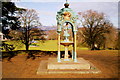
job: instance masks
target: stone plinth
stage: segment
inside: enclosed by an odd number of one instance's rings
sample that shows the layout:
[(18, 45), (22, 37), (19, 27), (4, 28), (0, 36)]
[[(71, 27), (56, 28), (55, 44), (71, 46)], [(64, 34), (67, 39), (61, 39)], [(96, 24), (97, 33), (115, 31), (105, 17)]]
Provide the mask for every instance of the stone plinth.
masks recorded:
[(73, 60), (71, 59), (68, 61), (64, 61), (64, 59), (61, 59), (61, 62), (57, 62), (57, 59), (53, 58), (52, 60), (51, 57), (48, 61), (47, 69), (49, 70), (54, 69), (52, 70), (58, 69), (56, 70), (61, 69), (61, 70), (64, 69), (77, 69), (75, 70), (84, 69), (90, 69), (90, 63), (88, 63), (85, 59), (81, 58), (78, 58), (78, 62), (73, 62)]
[(102, 72), (93, 65), (93, 64), (86, 60), (82, 58), (77, 58), (78, 62), (73, 62), (72, 58), (71, 60), (70, 58), (69, 61), (64, 61), (64, 59), (61, 59), (61, 62), (57, 62), (57, 59), (55, 58), (51, 58), (47, 60), (43, 60), (41, 61), (37, 71), (37, 74), (58, 74), (56, 73), (60, 74), (73, 73), (77, 74), (75, 73), (79, 74), (83, 74), (94, 73), (99, 73)]

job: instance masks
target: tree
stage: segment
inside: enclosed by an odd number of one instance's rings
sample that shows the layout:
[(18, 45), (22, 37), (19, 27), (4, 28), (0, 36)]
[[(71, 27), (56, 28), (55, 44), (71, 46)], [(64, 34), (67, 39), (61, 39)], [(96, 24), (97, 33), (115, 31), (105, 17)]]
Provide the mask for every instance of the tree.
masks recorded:
[(2, 23), (2, 33), (5, 34), (5, 35), (8, 39), (9, 35), (8, 37), (9, 31), (10, 29), (15, 30), (20, 28), (20, 22), (17, 20), (20, 18), (15, 16), (15, 15), (20, 12), (24, 10), (25, 9), (19, 8), (17, 8), (13, 2), (2, 2), (2, 17), (1, 15)]
[(49, 30), (48, 33), (48, 39), (51, 40), (57, 40), (57, 32), (54, 30)]
[(42, 30), (39, 28), (32, 28), (30, 31), (30, 40), (45, 40), (44, 37), (44, 35), (46, 35), (43, 30)]
[(115, 49), (120, 50), (120, 44), (119, 46), (120, 40), (120, 29), (118, 27), (117, 32), (117, 37), (115, 45)]
[(77, 45), (78, 47), (82, 46), (87, 47), (87, 46), (84, 42), (83, 44), (84, 40), (84, 35), (80, 33), (82, 33), (83, 30), (84, 32), (84, 28), (82, 27), (80, 28), (78, 28), (77, 35), (77, 39), (78, 43), (77, 41), (78, 44)]
[(11, 0), (1, 0), (1, 2), (11, 2)]
[(22, 32), (19, 30), (10, 30), (8, 35), (11, 37), (11, 40), (20, 40), (20, 39), (22, 36)]
[(105, 44), (106, 37), (105, 36), (104, 37), (105, 33), (109, 33), (110, 32), (110, 28), (113, 26), (106, 18), (105, 14), (103, 13), (99, 13), (96, 11), (89, 10), (85, 12), (79, 12), (80, 22), (81, 20), (82, 25), (84, 28), (83, 32), (82, 30), (82, 34), (84, 37), (84, 41), (91, 49), (92, 50), (93, 50), (97, 47), (95, 46), (96, 44), (98, 49), (99, 48)]
[(22, 43), (24, 43), (26, 47), (26, 51), (27, 50), (29, 49), (30, 39), (31, 41), (32, 32), (31, 31), (33, 27), (36, 27), (41, 25), (40, 21), (39, 23), (39, 18), (37, 12), (35, 10), (31, 9), (26, 9), (26, 11), (24, 11), (20, 14), (18, 15), (19, 19), (20, 23), (21, 21), (21, 25), (22, 29), (21, 27), (22, 33), (22, 38), (21, 36)]
[(106, 39), (105, 42), (105, 44), (103, 48), (106, 49), (106, 48), (109, 49), (116, 49), (116, 46), (118, 37), (118, 33), (116, 28), (114, 27), (112, 27), (108, 30), (110, 30), (110, 33), (108, 35), (107, 33), (104, 35)]
[(118, 50), (120, 50), (120, 44), (119, 46), (120, 40), (120, 30), (118, 30), (118, 41), (117, 42)]

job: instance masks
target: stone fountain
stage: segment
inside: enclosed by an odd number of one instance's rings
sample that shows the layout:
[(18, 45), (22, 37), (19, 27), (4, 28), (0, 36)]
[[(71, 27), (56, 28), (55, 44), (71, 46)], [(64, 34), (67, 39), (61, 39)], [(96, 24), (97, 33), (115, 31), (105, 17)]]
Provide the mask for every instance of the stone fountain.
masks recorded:
[[(65, 8), (63, 8), (58, 12), (57, 13), (56, 20), (57, 18), (57, 25), (58, 41), (58, 52), (57, 59), (55, 58), (50, 58), (47, 60), (42, 61), (41, 60), (40, 65), (38, 69), (37, 74), (41, 74), (56, 73), (81, 73), (79, 74), (84, 73), (99, 73), (100, 71), (92, 64), (88, 61), (81, 57), (77, 58), (76, 45), (76, 41), (77, 25), (78, 25), (77, 22), (78, 16), (73, 12), (71, 8), (69, 8), (69, 5), (67, 1), (66, 1), (65, 5), (64, 3)], [(68, 55), (68, 48), (71, 44), (72, 46), (72, 58), (69, 58)], [(65, 48), (65, 54), (64, 58), (61, 58), (61, 46), (62, 44)], [(72, 28), (72, 40), (70, 41), (69, 39), (70, 35), (68, 31), (70, 26), (71, 30)], [(64, 34), (63, 35), (64, 39), (62, 42), (61, 37), (61, 33), (63, 29), (64, 30)]]
[[(60, 61), (61, 63), (61, 59), (60, 54), (61, 56), (60, 49), (60, 45), (63, 45), (65, 48), (65, 52), (64, 61), (69, 61), (68, 56), (68, 48), (71, 44), (73, 48), (72, 53), (72, 58), (74, 62), (77, 62), (77, 58), (76, 55), (77, 57), (76, 48), (76, 39), (77, 25), (78, 25), (77, 22), (78, 17), (75, 13), (75, 11), (74, 13), (70, 7), (69, 9), (69, 5), (67, 1), (64, 5), (65, 7), (66, 8), (62, 8), (58, 13), (57, 11), (57, 18), (56, 16), (57, 22), (58, 30), (57, 28), (58, 36), (58, 58), (57, 58), (59, 63)], [(70, 26), (72, 30), (73, 40), (71, 41), (70, 42), (68, 38), (70, 35), (68, 32), (68, 28), (69, 30), (68, 26)], [(64, 37), (64, 41), (61, 41), (60, 38), (62, 29), (64, 29), (64, 36), (63, 34)], [(65, 27), (64, 25), (65, 23)]]

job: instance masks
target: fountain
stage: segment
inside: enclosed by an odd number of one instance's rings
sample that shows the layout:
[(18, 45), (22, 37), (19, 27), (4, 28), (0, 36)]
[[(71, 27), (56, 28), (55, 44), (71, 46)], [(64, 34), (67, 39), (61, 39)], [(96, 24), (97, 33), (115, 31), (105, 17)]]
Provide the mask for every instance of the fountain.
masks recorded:
[[(65, 48), (65, 52), (64, 61), (69, 61), (68, 56), (68, 48), (71, 44), (73, 48), (72, 53), (72, 58), (74, 62), (77, 62), (77, 58), (76, 55), (77, 57), (76, 50), (76, 38), (77, 26), (77, 22), (78, 16), (73, 12), (71, 8), (69, 8), (69, 5), (67, 1), (66, 1), (65, 5), (64, 3), (65, 8), (63, 8), (58, 12), (57, 13), (57, 17), (56, 15), (57, 21), (58, 30), (57, 28), (58, 36), (58, 58), (57, 58), (59, 63), (60, 61), (61, 63), (61, 59), (60, 54), (61, 56), (60, 49), (60, 45), (63, 45)], [(68, 32), (68, 28), (69, 30), (68, 26), (71, 26), (73, 38), (72, 42), (71, 40), (70, 42), (68, 38), (70, 35)], [(63, 34), (64, 38), (64, 41), (61, 41), (60, 36), (61, 38), (61, 32), (63, 28), (64, 30), (64, 36)], [(65, 23), (65, 27), (64, 25)]]
[[(38, 69), (37, 74), (40, 74), (45, 73), (43, 74), (54, 73), (52, 74), (57, 73), (81, 73), (79, 74), (84, 73), (99, 73), (100, 71), (95, 67), (88, 61), (83, 58), (79, 57), (80, 58), (77, 58), (76, 47), (76, 40), (77, 24), (78, 26), (77, 21), (78, 17), (77, 16), (72, 10), (73, 9), (69, 8), (69, 3), (68, 5), (67, 0), (65, 4), (64, 3), (65, 8), (63, 8), (58, 12), (57, 13), (56, 20), (57, 18), (57, 25), (58, 41), (58, 52), (57, 59), (55, 58), (49, 58), (48, 60), (44, 60), (40, 62), (40, 67)], [(72, 46), (72, 58), (69, 58), (68, 55), (68, 48), (71, 44)], [(61, 58), (61, 46), (62, 44), (65, 48), (65, 54), (64, 58)], [(69, 40), (70, 36), (69, 31), (68, 33), (69, 28), (69, 26), (71, 30), (72, 28), (72, 40)], [(63, 35), (64, 39), (62, 42), (61, 37), (61, 33), (64, 29), (64, 33)]]

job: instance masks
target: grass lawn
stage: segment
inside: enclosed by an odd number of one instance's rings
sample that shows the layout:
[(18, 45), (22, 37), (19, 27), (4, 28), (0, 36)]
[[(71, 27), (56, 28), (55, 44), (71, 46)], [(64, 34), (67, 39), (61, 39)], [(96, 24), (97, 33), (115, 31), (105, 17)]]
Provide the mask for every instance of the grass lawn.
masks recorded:
[[(42, 50), (42, 51), (57, 51), (57, 40), (45, 40), (45, 42), (42, 42), (42, 41), (37, 41), (37, 43), (35, 43), (37, 46), (36, 47), (31, 46), (29, 47), (29, 50)], [(25, 45), (20, 42), (20, 41), (8, 41), (5, 43), (14, 45), (15, 49), (14, 50), (25, 50)], [(77, 47), (77, 49), (79, 49), (79, 50), (88, 50), (88, 48), (87, 47)], [(64, 51), (64, 46), (61, 45), (61, 51)], [(69, 50), (72, 50), (72, 46), (69, 47)], [(34, 44), (34, 43), (33, 44)]]

